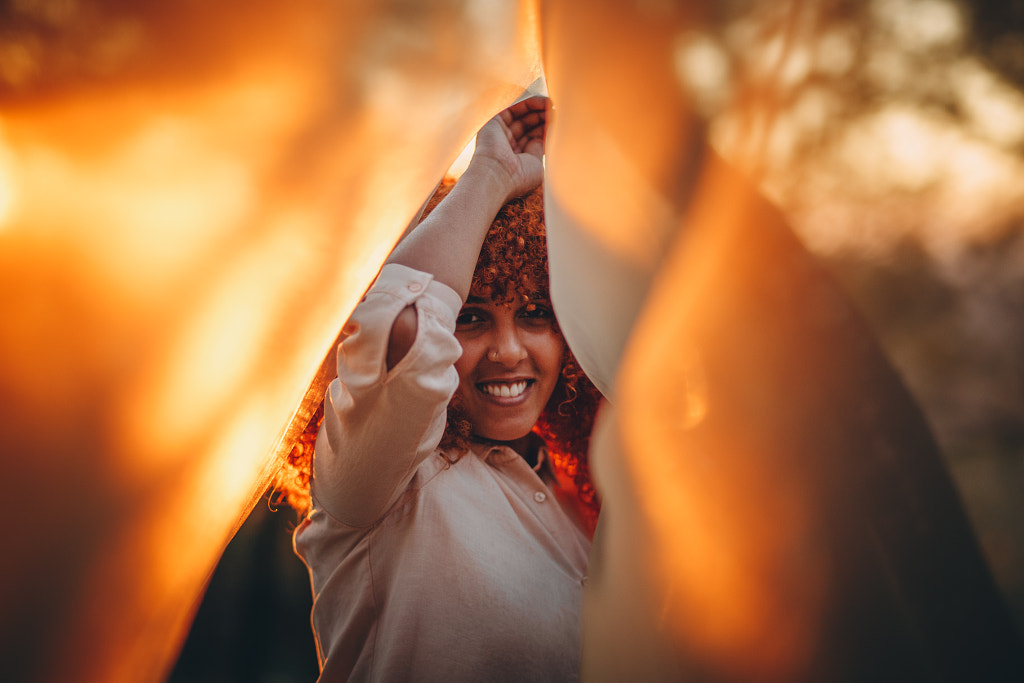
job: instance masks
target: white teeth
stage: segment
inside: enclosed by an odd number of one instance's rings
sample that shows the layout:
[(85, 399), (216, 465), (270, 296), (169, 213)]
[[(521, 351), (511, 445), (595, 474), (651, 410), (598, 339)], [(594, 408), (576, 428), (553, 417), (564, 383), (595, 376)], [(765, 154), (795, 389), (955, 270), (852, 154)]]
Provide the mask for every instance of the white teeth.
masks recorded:
[(499, 397), (510, 398), (516, 397), (522, 394), (525, 390), (527, 385), (527, 381), (520, 381), (510, 384), (499, 383), (483, 384), (480, 385), (481, 390), (493, 396)]

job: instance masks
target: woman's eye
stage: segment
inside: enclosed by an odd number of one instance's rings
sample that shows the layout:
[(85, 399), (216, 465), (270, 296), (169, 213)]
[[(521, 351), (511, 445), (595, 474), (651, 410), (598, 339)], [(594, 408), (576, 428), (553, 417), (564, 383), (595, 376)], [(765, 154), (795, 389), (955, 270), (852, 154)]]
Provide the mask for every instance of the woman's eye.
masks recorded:
[(457, 317), (456, 322), (457, 326), (466, 326), (475, 324), (483, 321), (483, 318), (477, 313), (473, 311), (464, 311)]
[(521, 310), (520, 316), (528, 319), (542, 321), (550, 319), (554, 317), (553, 311), (549, 307), (538, 304), (530, 304)]

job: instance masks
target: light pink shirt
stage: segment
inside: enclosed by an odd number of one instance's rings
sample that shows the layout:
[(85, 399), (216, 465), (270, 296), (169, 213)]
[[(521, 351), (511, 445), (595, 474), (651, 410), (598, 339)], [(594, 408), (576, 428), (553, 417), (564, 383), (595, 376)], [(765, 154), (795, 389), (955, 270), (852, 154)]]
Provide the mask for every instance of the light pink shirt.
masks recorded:
[[(314, 595), (312, 620), (322, 669), (321, 681), (564, 681), (578, 678), (581, 591), (590, 543), (573, 514), (572, 485), (555, 477), (544, 460), (536, 471), (508, 447), (477, 445), (450, 467), (436, 447), (444, 430), (447, 404), (459, 381), (453, 366), (461, 351), (453, 333), (461, 299), (454, 291), (422, 272), (389, 264), (347, 323), (338, 353), (339, 377), (328, 390), (324, 423), (317, 442), (312, 490), (315, 509), (295, 532), (295, 549), (309, 567)], [(387, 342), (394, 319), (410, 303), (417, 309), (417, 337), (409, 352), (389, 373), (385, 364)]]

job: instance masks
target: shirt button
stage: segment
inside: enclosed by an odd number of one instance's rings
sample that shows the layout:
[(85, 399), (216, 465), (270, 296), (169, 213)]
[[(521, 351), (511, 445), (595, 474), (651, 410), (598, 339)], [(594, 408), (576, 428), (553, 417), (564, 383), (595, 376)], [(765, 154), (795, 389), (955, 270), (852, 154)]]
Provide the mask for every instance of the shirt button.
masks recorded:
[(422, 285), (416, 281), (412, 283), (408, 284), (408, 289), (412, 292), (418, 292), (422, 289)]
[(534, 494), (534, 498), (536, 502), (541, 503), (545, 501), (547, 497), (545, 493), (539, 491)]

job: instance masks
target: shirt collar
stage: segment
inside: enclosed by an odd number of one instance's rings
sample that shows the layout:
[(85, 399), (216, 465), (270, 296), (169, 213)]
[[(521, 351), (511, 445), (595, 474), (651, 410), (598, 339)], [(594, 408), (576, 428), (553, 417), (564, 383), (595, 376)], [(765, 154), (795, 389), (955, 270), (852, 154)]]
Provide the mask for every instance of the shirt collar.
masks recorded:
[[(471, 450), (491, 465), (501, 465), (517, 459), (522, 459), (522, 456), (508, 446), (498, 444), (478, 443), (471, 443)], [(546, 445), (541, 443), (538, 450), (538, 458), (537, 465), (532, 469), (540, 476), (553, 476), (553, 470)]]

